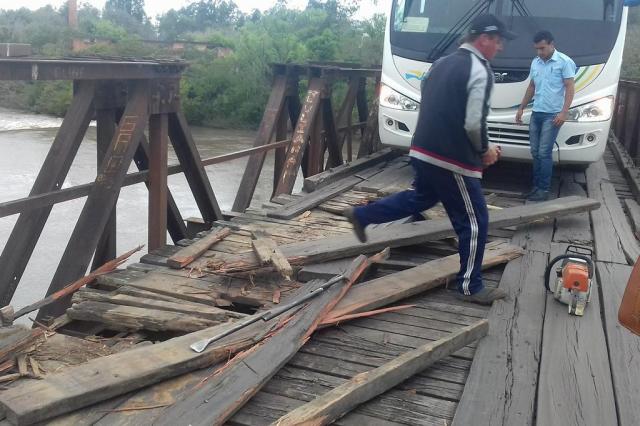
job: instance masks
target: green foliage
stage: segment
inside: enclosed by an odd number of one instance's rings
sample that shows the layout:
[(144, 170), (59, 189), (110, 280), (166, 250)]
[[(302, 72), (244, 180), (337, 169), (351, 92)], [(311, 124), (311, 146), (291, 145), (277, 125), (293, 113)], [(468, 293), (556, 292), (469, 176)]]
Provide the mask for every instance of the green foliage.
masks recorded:
[(34, 112), (54, 115), (59, 116), (64, 116), (72, 98), (72, 83), (68, 81), (55, 81), (53, 82), (37, 82), (27, 85), (25, 91), (27, 99), (27, 104), (30, 110)]
[[(198, 44), (187, 48), (183, 56), (192, 63), (182, 79), (182, 104), (189, 121), (195, 124), (228, 127), (256, 127), (259, 123), (270, 92), (271, 64), (316, 61), (355, 62), (367, 65), (381, 63), (384, 17), (379, 15), (368, 21), (358, 21), (353, 18), (359, 3), (355, 0), (310, 0), (305, 10), (290, 9), (286, 0), (278, 0), (273, 8), (263, 12), (257, 10), (243, 15), (233, 0), (197, 0), (178, 10), (171, 10), (157, 18), (157, 26), (153, 26), (144, 12), (144, 0), (107, 0), (102, 11), (81, 1), (78, 16), (79, 27), (75, 35), (66, 29), (66, 5), (57, 10), (49, 7), (32, 12), (26, 9), (0, 12), (0, 41), (24, 42), (32, 44), (38, 53), (59, 56), (66, 53), (72, 35), (97, 41), (85, 54), (143, 57), (164, 57), (172, 53), (142, 41), (148, 39), (191, 41), (233, 49), (231, 56), (219, 57), (213, 51), (201, 51)], [(36, 112), (63, 114), (72, 95), (68, 83), (37, 83), (26, 85), (15, 97), (25, 99), (21, 104)], [(340, 84), (333, 93), (337, 101), (347, 88)]]

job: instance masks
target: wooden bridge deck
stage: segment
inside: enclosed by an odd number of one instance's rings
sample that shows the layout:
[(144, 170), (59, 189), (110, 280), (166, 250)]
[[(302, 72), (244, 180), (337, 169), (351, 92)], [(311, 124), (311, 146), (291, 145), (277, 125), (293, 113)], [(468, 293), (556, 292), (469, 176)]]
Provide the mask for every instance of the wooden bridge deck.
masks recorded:
[[(490, 319), (490, 334), (476, 344), (469, 345), (398, 386), (352, 411), (336, 424), (405, 425), (508, 425), (523, 424), (556, 425), (634, 425), (640, 422), (640, 340), (617, 325), (617, 308), (630, 271), (629, 260), (640, 251), (620, 201), (633, 195), (609, 151), (603, 160), (584, 172), (562, 167), (554, 176), (555, 195), (587, 195), (604, 203), (601, 209), (535, 225), (490, 231), (490, 241), (509, 241), (524, 248), (524, 257), (485, 271), (485, 284), (506, 289), (510, 296), (489, 308), (457, 301), (449, 288), (438, 288), (397, 303), (416, 305), (408, 309), (352, 321), (316, 332), (310, 341), (228, 423), (234, 425), (267, 425), (288, 412), (352, 378), (356, 374), (373, 369), (408, 350), (440, 338), (482, 318)], [(233, 302), (231, 308), (245, 313), (272, 304), (296, 288), (296, 282), (284, 286), (278, 277), (259, 281), (202, 274), (197, 270), (176, 270), (166, 267), (167, 258), (180, 247), (166, 247), (143, 257), (140, 263), (99, 278), (98, 290), (133, 288), (141, 292), (154, 292), (172, 300), (202, 306), (220, 305), (221, 300)], [(351, 227), (339, 213), (345, 206), (357, 204), (410, 186), (412, 172), (404, 156), (391, 161), (384, 171), (306, 213), (291, 220), (275, 219), (265, 215), (278, 204), (272, 203), (220, 223), (233, 228), (232, 235), (209, 250), (202, 259), (213, 263), (232, 254), (251, 251), (251, 231), (264, 230), (279, 244), (351, 234)], [(52, 424), (75, 424), (128, 425), (151, 424), (164, 415), (174, 401), (210, 376), (215, 368), (197, 371), (59, 418)], [(561, 253), (571, 243), (595, 246), (597, 263), (596, 290), (583, 318), (573, 317), (543, 289), (543, 273), (549, 258)], [(515, 164), (504, 164), (489, 171), (483, 182), (489, 205), (509, 207), (523, 205), (530, 177), (526, 167)], [(393, 249), (391, 258), (377, 269), (371, 278), (379, 277), (457, 252), (450, 240)], [(96, 318), (92, 321), (74, 321), (79, 334), (101, 334), (106, 345), (128, 339), (134, 343), (157, 340), (157, 333), (143, 330), (116, 334), (119, 318)], [(305, 267), (299, 276), (309, 280), (318, 274), (340, 273), (344, 263), (339, 261), (328, 265)], [(297, 197), (281, 197), (276, 200), (282, 204)], [(443, 215), (437, 208), (429, 214), (437, 217)], [(143, 410), (117, 410), (131, 407), (147, 407)], [(185, 419), (186, 424), (197, 424), (197, 419)]]

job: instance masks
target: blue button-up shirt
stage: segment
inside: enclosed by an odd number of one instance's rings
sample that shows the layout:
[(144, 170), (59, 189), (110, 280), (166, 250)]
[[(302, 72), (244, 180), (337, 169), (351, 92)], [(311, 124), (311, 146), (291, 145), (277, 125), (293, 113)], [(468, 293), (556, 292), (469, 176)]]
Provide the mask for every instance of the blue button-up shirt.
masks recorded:
[(562, 110), (564, 103), (565, 92), (564, 79), (575, 78), (576, 70), (576, 66), (572, 58), (556, 50), (547, 62), (538, 57), (534, 58), (531, 65), (530, 76), (535, 85), (535, 92), (533, 106), (533, 112), (558, 113)]

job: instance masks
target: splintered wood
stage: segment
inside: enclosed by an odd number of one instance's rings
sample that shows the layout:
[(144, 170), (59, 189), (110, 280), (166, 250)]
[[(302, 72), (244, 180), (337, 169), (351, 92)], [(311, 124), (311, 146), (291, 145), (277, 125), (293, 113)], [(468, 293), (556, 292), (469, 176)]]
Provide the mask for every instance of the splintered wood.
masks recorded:
[(188, 265), (198, 258), (212, 246), (231, 234), (231, 229), (227, 228), (223, 228), (215, 232), (213, 232), (202, 238), (196, 241), (192, 244), (180, 250), (169, 258), (167, 262), (169, 266), (176, 269), (180, 269)]
[(273, 240), (269, 238), (263, 233), (256, 233), (256, 239), (252, 240), (252, 246), (260, 262), (261, 266), (266, 266), (270, 264), (277, 270), (288, 280), (290, 280), (293, 274), (293, 270), (290, 264), (277, 245)]

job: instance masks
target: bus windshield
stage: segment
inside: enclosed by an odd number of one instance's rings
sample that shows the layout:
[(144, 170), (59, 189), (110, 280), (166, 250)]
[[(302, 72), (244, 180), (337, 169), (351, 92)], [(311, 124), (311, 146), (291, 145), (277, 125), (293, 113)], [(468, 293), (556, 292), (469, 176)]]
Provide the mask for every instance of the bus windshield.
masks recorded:
[[(450, 52), (457, 47), (456, 41), (467, 31), (469, 19), (482, 13), (493, 13), (505, 22), (510, 29), (518, 34), (518, 38), (506, 44), (505, 50), (493, 61), (504, 67), (511, 68), (527, 68), (533, 55), (532, 42), (533, 35), (540, 30), (549, 30), (555, 35), (557, 48), (572, 57), (578, 66), (606, 62), (618, 34), (622, 12), (622, 1), (617, 0), (430, 0), (393, 0), (390, 24), (392, 49), (394, 54), (412, 59), (432, 62), (442, 55)], [(449, 38), (455, 42), (446, 43)]]

